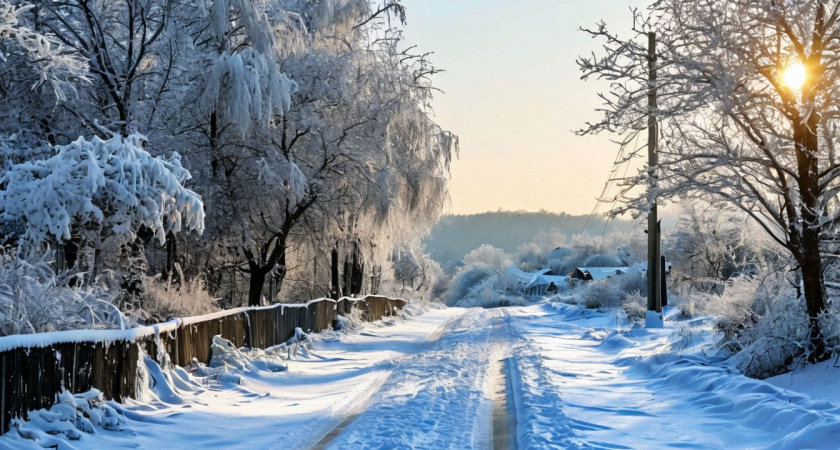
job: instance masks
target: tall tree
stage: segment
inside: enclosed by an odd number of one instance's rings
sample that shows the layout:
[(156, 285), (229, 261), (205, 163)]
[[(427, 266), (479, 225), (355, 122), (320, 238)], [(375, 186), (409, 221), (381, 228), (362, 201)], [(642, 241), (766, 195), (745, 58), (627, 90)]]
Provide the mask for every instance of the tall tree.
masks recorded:
[[(818, 319), (827, 305), (822, 269), (821, 238), (835, 232), (840, 212), (836, 200), (840, 163), (835, 152), (840, 82), (840, 1), (661, 0), (644, 12), (635, 12), (634, 39), (624, 40), (609, 32), (604, 24), (588, 33), (605, 41), (605, 55), (578, 60), (585, 77), (605, 78), (611, 82), (610, 95), (604, 95), (604, 120), (586, 127), (581, 134), (609, 131), (623, 133), (625, 145), (629, 146), (635, 134), (644, 128), (647, 114), (656, 115), (661, 142), (654, 194), (666, 197), (700, 196), (710, 201), (733, 205), (746, 213), (793, 256), (800, 269), (811, 330), (809, 356), (812, 360), (826, 357)], [(627, 188), (623, 193), (626, 203), (615, 211), (646, 210), (648, 199), (631, 189), (648, 177), (643, 173), (625, 180)], [(660, 76), (655, 85), (647, 84), (647, 60), (640, 36), (655, 32), (658, 43), (655, 62)], [(652, 112), (647, 110), (647, 94), (651, 88), (659, 92), (659, 108)]]
[[(323, 261), (338, 242), (357, 273), (350, 274), (349, 290), (360, 290), (361, 268), (375, 252), (384, 260), (394, 243), (419, 237), (439, 215), (445, 199), (449, 159), (457, 141), (431, 121), (425, 108), (431, 92), (428, 76), (435, 72), (424, 58), (399, 50), (400, 32), (389, 24), (389, 17), (402, 20), (403, 9), (396, 0), (378, 4), (366, 1), (318, 1), (247, 2), (234, 0), (212, 4), (212, 10), (191, 28), (198, 56), (194, 89), (182, 107), (189, 119), (175, 134), (189, 142), (191, 160), (201, 163), (199, 184), (208, 208), (208, 240), (214, 242), (211, 259), (214, 272), (233, 269), (248, 276), (248, 303), (260, 304), (267, 282), (272, 294), (279, 289), (290, 267), (299, 268), (299, 279), (314, 287), (319, 256), (325, 286), (328, 263)], [(413, 221), (400, 216), (412, 213)]]

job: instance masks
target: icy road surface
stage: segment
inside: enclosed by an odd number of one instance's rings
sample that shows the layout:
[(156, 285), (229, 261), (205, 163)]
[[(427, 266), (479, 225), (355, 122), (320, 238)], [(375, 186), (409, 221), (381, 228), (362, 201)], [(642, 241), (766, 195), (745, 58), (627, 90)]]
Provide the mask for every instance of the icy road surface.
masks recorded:
[[(122, 432), (101, 430), (78, 441), (64, 441), (74, 447), (345, 449), (439, 448), (593, 448), (597, 449), (646, 448), (840, 448), (840, 398), (816, 399), (792, 381), (781, 387), (736, 375), (708, 354), (713, 333), (708, 319), (671, 323), (661, 330), (634, 329), (619, 313), (600, 313), (575, 306), (547, 304), (521, 308), (479, 309), (432, 309), (418, 316), (365, 325), (359, 332), (318, 336), (310, 352), (289, 362), (286, 372), (244, 371), (241, 385), (228, 382), (202, 388), (182, 372), (171, 372), (171, 384), (157, 384), (145, 402), (120, 406), (128, 419)], [(0, 444), (18, 448), (32, 443), (10, 433), (0, 438)], [(840, 381), (840, 370), (826, 364), (819, 379)]]

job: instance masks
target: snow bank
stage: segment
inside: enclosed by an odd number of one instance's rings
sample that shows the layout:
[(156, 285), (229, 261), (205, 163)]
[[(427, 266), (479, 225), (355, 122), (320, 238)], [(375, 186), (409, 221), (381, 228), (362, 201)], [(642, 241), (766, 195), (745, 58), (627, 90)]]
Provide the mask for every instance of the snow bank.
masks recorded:
[(520, 410), (520, 448), (548, 447), (556, 442), (567, 448), (609, 448), (618, 443), (628, 448), (835, 448), (840, 427), (840, 406), (822, 396), (823, 386), (836, 384), (837, 370), (827, 373), (825, 365), (816, 377), (823, 382), (811, 388), (813, 395), (794, 389), (794, 382), (777, 379), (792, 388), (785, 390), (766, 382), (745, 377), (729, 364), (719, 345), (722, 335), (709, 317), (677, 322), (672, 309), (665, 309), (669, 320), (659, 329), (635, 328), (632, 323), (609, 313), (584, 309), (580, 306), (559, 304), (533, 307), (516, 311), (513, 324), (524, 343), (516, 358), (517, 406)]
[(57, 394), (57, 403), (48, 409), (43, 409), (30, 412), (28, 421), (12, 419), (8, 437), (22, 445), (25, 441), (32, 441), (41, 447), (68, 448), (72, 449), (77, 447), (67, 441), (77, 441), (79, 448), (86, 448), (84, 435), (89, 434), (97, 434), (97, 430), (122, 431), (126, 422), (125, 417), (112, 407), (104, 403), (102, 393), (95, 389), (85, 393), (73, 395), (66, 391)]

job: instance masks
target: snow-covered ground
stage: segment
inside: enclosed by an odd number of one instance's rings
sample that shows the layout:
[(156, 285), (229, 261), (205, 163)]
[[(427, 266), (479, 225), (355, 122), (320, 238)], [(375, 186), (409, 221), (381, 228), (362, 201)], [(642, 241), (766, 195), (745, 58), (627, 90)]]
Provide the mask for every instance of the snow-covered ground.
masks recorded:
[[(110, 404), (126, 416), (120, 432), (101, 429), (73, 441), (60, 440), (60, 448), (103, 448), (126, 447), (159, 448), (489, 448), (494, 441), (494, 390), (505, 375), (512, 419), (517, 421), (510, 440), (524, 448), (840, 448), (840, 370), (830, 362), (765, 382), (748, 379), (732, 372), (713, 352), (714, 332), (708, 318), (684, 322), (667, 321), (663, 329), (633, 328), (621, 314), (597, 312), (563, 304), (545, 304), (526, 307), (490, 309), (429, 309), (417, 316), (368, 324), (356, 332), (317, 335), (311, 349), (292, 360), (247, 366), (220, 380), (193, 377), (182, 371), (156, 373), (153, 365), (149, 376), (161, 380), (141, 403)], [(14, 430), (0, 438), (0, 447), (36, 448)], [(275, 373), (268, 369), (280, 362), (288, 367)]]

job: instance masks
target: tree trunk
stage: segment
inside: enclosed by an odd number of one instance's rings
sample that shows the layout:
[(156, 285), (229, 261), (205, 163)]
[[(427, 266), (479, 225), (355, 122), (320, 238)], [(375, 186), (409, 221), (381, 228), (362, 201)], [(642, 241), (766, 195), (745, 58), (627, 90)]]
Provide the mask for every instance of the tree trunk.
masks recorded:
[(270, 300), (270, 303), (274, 303), (276, 300), (276, 295), (282, 290), (282, 286), (284, 281), (287, 274), (286, 259), (286, 255), (285, 251), (280, 255), (278, 263), (277, 262), (278, 267), (274, 276), (274, 291)]
[(78, 260), (79, 253), (81, 244), (81, 239), (78, 237), (73, 237), (63, 244), (63, 251), (64, 265), (67, 270), (71, 269), (75, 267)]
[(343, 266), (343, 291), (342, 291), (345, 296), (353, 296), (351, 285), (353, 267), (350, 260), (350, 256), (348, 254), (345, 258)]
[(354, 260), (354, 264), (355, 268), (354, 271), (353, 288), (354, 292), (357, 296), (362, 294), (364, 290), (363, 288), (364, 282), (364, 263), (360, 263)]
[(381, 266), (374, 265), (372, 269), (371, 280), (371, 286), (370, 291), (371, 295), (377, 295), (379, 292), (379, 288), (381, 272)]
[(93, 258), (89, 272), (88, 283), (91, 286), (95, 285), (101, 258), (101, 249), (98, 248), (94, 249)]
[(248, 305), (252, 307), (257, 306), (261, 306), (262, 301), (262, 292), (265, 282), (267, 271), (261, 268), (253, 267), (252, 266), (250, 275), (249, 288)]
[[(177, 264), (177, 242), (173, 232), (169, 232), (166, 236), (165, 246), (166, 250), (166, 265), (163, 274), (163, 279), (168, 281), (173, 274), (174, 268), (174, 264)], [(179, 279), (179, 283), (184, 281)]]
[(332, 299), (337, 300), (340, 298), (339, 278), (338, 261), (338, 252), (336, 248), (331, 251), (331, 288), (330, 295)]
[(817, 114), (811, 114), (805, 125), (794, 122), (794, 140), (796, 144), (796, 152), (798, 171), (799, 194), (801, 199), (799, 210), (801, 217), (801, 223), (795, 225), (792, 230), (792, 243), (795, 247), (798, 240), (798, 246), (793, 252), (801, 268), (803, 281), (803, 289), (809, 318), (811, 350), (808, 361), (815, 362), (827, 359), (825, 345), (819, 325), (819, 316), (825, 309), (826, 292), (822, 272), (822, 258), (820, 252), (820, 213), (822, 209), (820, 200), (818, 155), (819, 150)]
[(362, 290), (364, 265), (362, 261), (360, 246), (355, 240), (352, 246), (353, 251), (351, 265), (352, 269), (350, 279), (350, 285), (351, 295), (358, 296)]
[(815, 362), (827, 359), (825, 344), (819, 324), (819, 315), (825, 311), (826, 292), (822, 272), (821, 257), (819, 251), (819, 233), (814, 230), (808, 231), (810, 227), (806, 227), (803, 231), (802, 244), (803, 254), (799, 262), (801, 268), (803, 289), (809, 318), (811, 351), (808, 361)]

